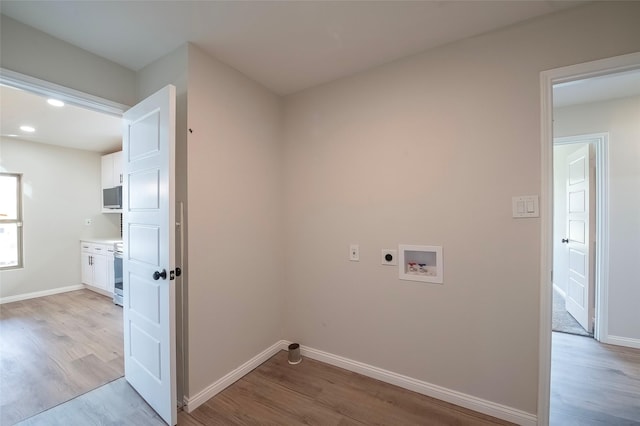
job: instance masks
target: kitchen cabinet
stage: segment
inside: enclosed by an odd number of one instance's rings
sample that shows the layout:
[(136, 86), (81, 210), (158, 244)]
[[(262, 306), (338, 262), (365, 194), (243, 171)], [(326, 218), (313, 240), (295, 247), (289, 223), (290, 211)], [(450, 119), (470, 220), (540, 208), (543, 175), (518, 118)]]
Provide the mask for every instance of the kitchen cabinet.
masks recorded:
[(122, 151), (102, 156), (102, 189), (111, 188), (122, 185), (123, 181), (123, 172)]
[[(90, 289), (98, 289), (102, 293), (113, 294), (113, 279), (109, 280), (113, 275), (113, 247), (106, 244), (98, 244), (83, 241), (81, 244), (81, 277), (82, 283), (90, 286)], [(109, 262), (109, 249), (111, 249), (111, 262)], [(111, 275), (109, 272), (109, 264), (111, 264)]]
[[(122, 186), (123, 180), (123, 155), (122, 151), (102, 156), (101, 188), (102, 206), (102, 213), (122, 213), (122, 210), (118, 208), (105, 208), (104, 190), (107, 189)], [(110, 204), (114, 204), (114, 200), (110, 199)]]

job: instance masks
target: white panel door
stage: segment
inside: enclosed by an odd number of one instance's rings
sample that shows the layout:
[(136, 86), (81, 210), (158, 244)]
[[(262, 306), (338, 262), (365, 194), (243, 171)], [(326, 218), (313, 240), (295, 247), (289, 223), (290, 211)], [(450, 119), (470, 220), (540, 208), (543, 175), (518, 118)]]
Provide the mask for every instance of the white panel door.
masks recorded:
[(177, 424), (175, 313), (175, 281), (173, 281), (175, 231), (174, 183), (175, 131), (175, 87), (167, 86), (129, 110), (124, 114), (123, 159), (124, 180), (123, 191), (123, 235), (124, 245), (123, 268), (123, 299), (125, 350), (125, 378), (169, 425)]
[(568, 156), (567, 175), (567, 238), (562, 241), (568, 243), (568, 283), (565, 306), (567, 311), (576, 319), (585, 330), (592, 332), (593, 326), (595, 289), (593, 268), (595, 251), (591, 244), (595, 234), (595, 220), (592, 207), (595, 203), (595, 179), (591, 179), (591, 174), (594, 169), (594, 164), (591, 145), (587, 144)]

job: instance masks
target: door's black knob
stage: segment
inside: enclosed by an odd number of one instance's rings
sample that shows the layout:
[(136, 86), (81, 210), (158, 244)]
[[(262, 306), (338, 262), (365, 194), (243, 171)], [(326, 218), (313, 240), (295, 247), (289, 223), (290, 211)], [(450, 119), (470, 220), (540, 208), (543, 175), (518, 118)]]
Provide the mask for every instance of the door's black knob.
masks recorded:
[(155, 280), (159, 280), (159, 278), (166, 279), (167, 275), (166, 271), (164, 268), (161, 272), (157, 271), (156, 270), (153, 274), (153, 279)]
[(564, 239), (564, 238), (560, 241), (563, 243), (569, 243), (569, 239)]

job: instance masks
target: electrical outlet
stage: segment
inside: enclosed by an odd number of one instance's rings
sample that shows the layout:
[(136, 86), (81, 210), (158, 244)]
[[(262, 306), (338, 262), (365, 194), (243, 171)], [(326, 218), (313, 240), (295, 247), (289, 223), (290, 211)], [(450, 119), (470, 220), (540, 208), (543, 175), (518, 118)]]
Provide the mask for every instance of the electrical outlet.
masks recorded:
[(387, 265), (394, 266), (398, 264), (397, 257), (397, 250), (393, 249), (382, 249), (381, 252), (381, 261), (382, 265)]
[(86, 219), (85, 220), (85, 225), (88, 226), (92, 225), (92, 219), (88, 218)]
[(359, 245), (355, 244), (351, 244), (350, 246), (349, 259), (351, 261), (359, 261)]

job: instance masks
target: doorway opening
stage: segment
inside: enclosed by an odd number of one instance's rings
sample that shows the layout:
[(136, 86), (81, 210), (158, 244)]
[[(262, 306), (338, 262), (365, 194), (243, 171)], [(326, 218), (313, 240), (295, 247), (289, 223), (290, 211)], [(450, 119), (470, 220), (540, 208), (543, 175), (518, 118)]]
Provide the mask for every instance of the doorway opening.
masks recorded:
[[(541, 142), (542, 176), (541, 201), (542, 208), (541, 221), (541, 263), (539, 384), (538, 393), (538, 423), (542, 425), (549, 424), (550, 419), (552, 362), (552, 308), (554, 275), (554, 253), (557, 235), (554, 231), (554, 138), (570, 136), (584, 139), (606, 129), (618, 145), (623, 139), (619, 134), (614, 135), (607, 127), (594, 128), (598, 120), (597, 110), (590, 105), (583, 109), (591, 112), (583, 115), (582, 122), (591, 125), (579, 129), (571, 126), (560, 129), (562, 119), (556, 106), (556, 87), (567, 87), (580, 88), (584, 82), (602, 80), (607, 76), (637, 73), (640, 69), (640, 54), (636, 53), (607, 59), (550, 70), (541, 73)], [(556, 354), (562, 349), (575, 349), (575, 344), (565, 344), (567, 339), (577, 339), (588, 344), (593, 352), (602, 349), (609, 351), (619, 350), (636, 351), (638, 339), (614, 335), (611, 330), (629, 332), (617, 322), (613, 324), (611, 315), (620, 311), (628, 305), (620, 294), (620, 288), (616, 287), (615, 311), (609, 308), (614, 295), (610, 278), (612, 272), (609, 268), (609, 245), (620, 241), (620, 235), (612, 233), (608, 223), (603, 223), (603, 219), (608, 221), (604, 215), (616, 212), (608, 210), (610, 194), (599, 192), (596, 205), (602, 206), (602, 212), (596, 210), (600, 231), (596, 232), (595, 245), (596, 256), (601, 256), (594, 264), (595, 281), (601, 280), (594, 288), (594, 340), (554, 332), (553, 344), (562, 341), (553, 351), (554, 366)], [(603, 171), (609, 164), (607, 148), (597, 158), (596, 170)], [(598, 134), (603, 142), (588, 142), (586, 146), (605, 147), (610, 143), (608, 134)], [(578, 404), (573, 414), (589, 412), (594, 407), (585, 402)], [(600, 391), (608, 389), (610, 375), (597, 379)], [(627, 86), (617, 98), (640, 96), (640, 92), (635, 93)], [(573, 353), (564, 352), (565, 358), (575, 362)], [(610, 189), (607, 185), (597, 181), (599, 189)], [(599, 342), (631, 347), (627, 348), (603, 345)], [(559, 371), (554, 369), (554, 381), (560, 377)], [(570, 336), (566, 339), (557, 339), (556, 336)], [(563, 142), (577, 142), (577, 140), (566, 140)], [(588, 371), (577, 374), (589, 375)], [(598, 410), (598, 414), (608, 415)], [(566, 378), (570, 374), (561, 374)]]
[[(105, 239), (120, 239), (120, 213), (102, 213), (101, 155), (122, 149), (122, 118), (112, 110), (106, 113), (95, 106), (88, 108), (53, 87), (33, 87), (30, 81), (13, 80), (11, 73), (2, 70), (0, 93), (2, 100), (2, 157), (0, 168), (22, 174), (24, 186), (21, 194), (25, 215), (22, 223), (24, 264), (20, 267), (2, 272), (2, 314), (0, 319), (2, 355), (1, 424), (14, 424), (120, 378), (124, 373), (124, 349), (122, 308), (113, 303), (113, 286), (115, 275), (114, 245)], [(24, 123), (33, 127), (28, 133), (18, 127)]]
[[(105, 114), (117, 119), (118, 123), (118, 131), (120, 143), (122, 143), (122, 122), (124, 110), (129, 110), (128, 106), (115, 103), (67, 88), (7, 70), (1, 70), (0, 79), (1, 86), (6, 86), (36, 95), (56, 98), (70, 105)], [(176, 403), (172, 408), (174, 412), (173, 417), (175, 417), (175, 406), (181, 406), (183, 398), (184, 362), (185, 357), (183, 353), (184, 347), (182, 339), (184, 338), (183, 329), (184, 325), (183, 314), (183, 304), (185, 300), (180, 293), (180, 297), (175, 300), (176, 304), (173, 304), (174, 299), (170, 298), (166, 301), (165, 305), (170, 312), (175, 312), (174, 321), (170, 321), (165, 328), (163, 324), (163, 331), (166, 327), (172, 334), (175, 333), (175, 346), (172, 348), (168, 357), (173, 369), (177, 370), (177, 378), (171, 378), (171, 385), (173, 393), (171, 397)], [(53, 293), (64, 293), (59, 296), (64, 296), (67, 291), (76, 290), (93, 296), (92, 291), (82, 290), (83, 286), (77, 283), (73, 276), (66, 280), (71, 281), (77, 285), (68, 287), (78, 287), (76, 288), (54, 289)], [(43, 410), (50, 408), (54, 405), (60, 404), (64, 400), (56, 400), (50, 405), (45, 404), (39, 407), (34, 411), (26, 414), (34, 415)], [(78, 248), (76, 258), (80, 255), (80, 237), (74, 243), (65, 248), (65, 253), (75, 252), (74, 247)], [(114, 228), (119, 235), (122, 235), (122, 225), (121, 216), (117, 213), (117, 220), (111, 221)], [(57, 262), (61, 259), (55, 257), (56, 250), (62, 250), (56, 247), (51, 247), (49, 251), (44, 257), (53, 259)], [(81, 365), (88, 374), (93, 374), (95, 369), (95, 364), (89, 365), (83, 365), (81, 361), (76, 363)], [(14, 298), (17, 302), (18, 298), (25, 299), (34, 298), (35, 301), (37, 296), (45, 296), (45, 294), (34, 294), (27, 295), (18, 295)], [(94, 168), (94, 162), (97, 170), (97, 175), (100, 176), (100, 158), (93, 155), (96, 161), (91, 163), (89, 166)], [(74, 325), (74, 330), (82, 329), (82, 325), (76, 325), (73, 321), (73, 316), (66, 315), (66, 322)], [(59, 337), (63, 340), (69, 337), (65, 335), (59, 336), (54, 329), (52, 332), (40, 333), (46, 336), (55, 336)], [(75, 356), (80, 351), (63, 347), (61, 351)], [(182, 238), (177, 238), (180, 244), (176, 253), (176, 258), (181, 258), (182, 254)], [(122, 357), (124, 357), (124, 350), (118, 350), (123, 355), (115, 356), (114, 364), (122, 364)], [(94, 213), (99, 213), (94, 217), (93, 222), (97, 222), (96, 218), (101, 216), (99, 206), (103, 205), (96, 202)], [(99, 309), (87, 309), (86, 304), (81, 302), (78, 305), (86, 311), (95, 313), (99, 313)], [(60, 228), (60, 222), (51, 216), (50, 221), (53, 228)], [(92, 345), (97, 348), (100, 346), (100, 338), (93, 336)], [(180, 292), (183, 291), (183, 282), (181, 278), (175, 280)], [(122, 326), (122, 308), (117, 307), (120, 313), (120, 334), (126, 328)], [(54, 310), (57, 312), (63, 312), (66, 301), (63, 297), (61, 308)], [(43, 386), (39, 386), (46, 392), (53, 394), (57, 392), (51, 392), (51, 387)], [(99, 296), (105, 300), (100, 301), (109, 304), (113, 309), (113, 302), (109, 299)], [(87, 180), (80, 176), (75, 176), (73, 180), (78, 181)], [(164, 208), (163, 211), (169, 211), (174, 206), (173, 203), (169, 203), (169, 207)], [(82, 223), (88, 227), (93, 223), (90, 219)], [(124, 339), (120, 338), (119, 347), (126, 346)], [(95, 189), (99, 195), (100, 191), (99, 179)], [(115, 350), (113, 351), (106, 350), (100, 353), (115, 354)], [(33, 388), (35, 387), (26, 382), (24, 388)], [(70, 209), (74, 207), (72, 202), (65, 206)], [(70, 191), (63, 191), (68, 199)], [(137, 307), (145, 307), (144, 303), (138, 303)], [(173, 271), (171, 271), (171, 280), (174, 281)], [(4, 392), (8, 395), (15, 394), (15, 392)], [(179, 205), (178, 213), (181, 213), (182, 206)], [(164, 134), (174, 134), (174, 131), (169, 131)], [(179, 216), (181, 225), (183, 219), (181, 214)], [(86, 392), (91, 389), (83, 389), (81, 393)], [(181, 232), (176, 232), (177, 236), (181, 237)], [(65, 186), (63, 181), (60, 187), (61, 189)], [(72, 164), (66, 165), (69, 168), (73, 168)], [(115, 332), (111, 333), (107, 330), (106, 333), (115, 335)], [(94, 182), (92, 178), (91, 182), (92, 190)], [(164, 377), (169, 377), (170, 375), (164, 373)], [(18, 386), (21, 386), (18, 376)], [(78, 268), (67, 268), (70, 269), (80, 269), (79, 265)], [(89, 357), (89, 361), (93, 360), (95, 356), (93, 358)], [(127, 373), (127, 379), (129, 382), (129, 374)], [(87, 170), (86, 166), (81, 170)], [(90, 319), (85, 322), (91, 323)], [(93, 150), (97, 152), (102, 152), (99, 150)], [(39, 191), (40, 194), (46, 191)], [(171, 403), (164, 405), (171, 406)], [(169, 179), (173, 181), (173, 176)], [(114, 347), (119, 346), (114, 343)], [(23, 413), (18, 413), (18, 415), (23, 415)], [(175, 391), (177, 387), (177, 396)], [(139, 197), (134, 199), (137, 201)], [(78, 334), (82, 334), (81, 330)], [(73, 395), (72, 391), (69, 395)]]

